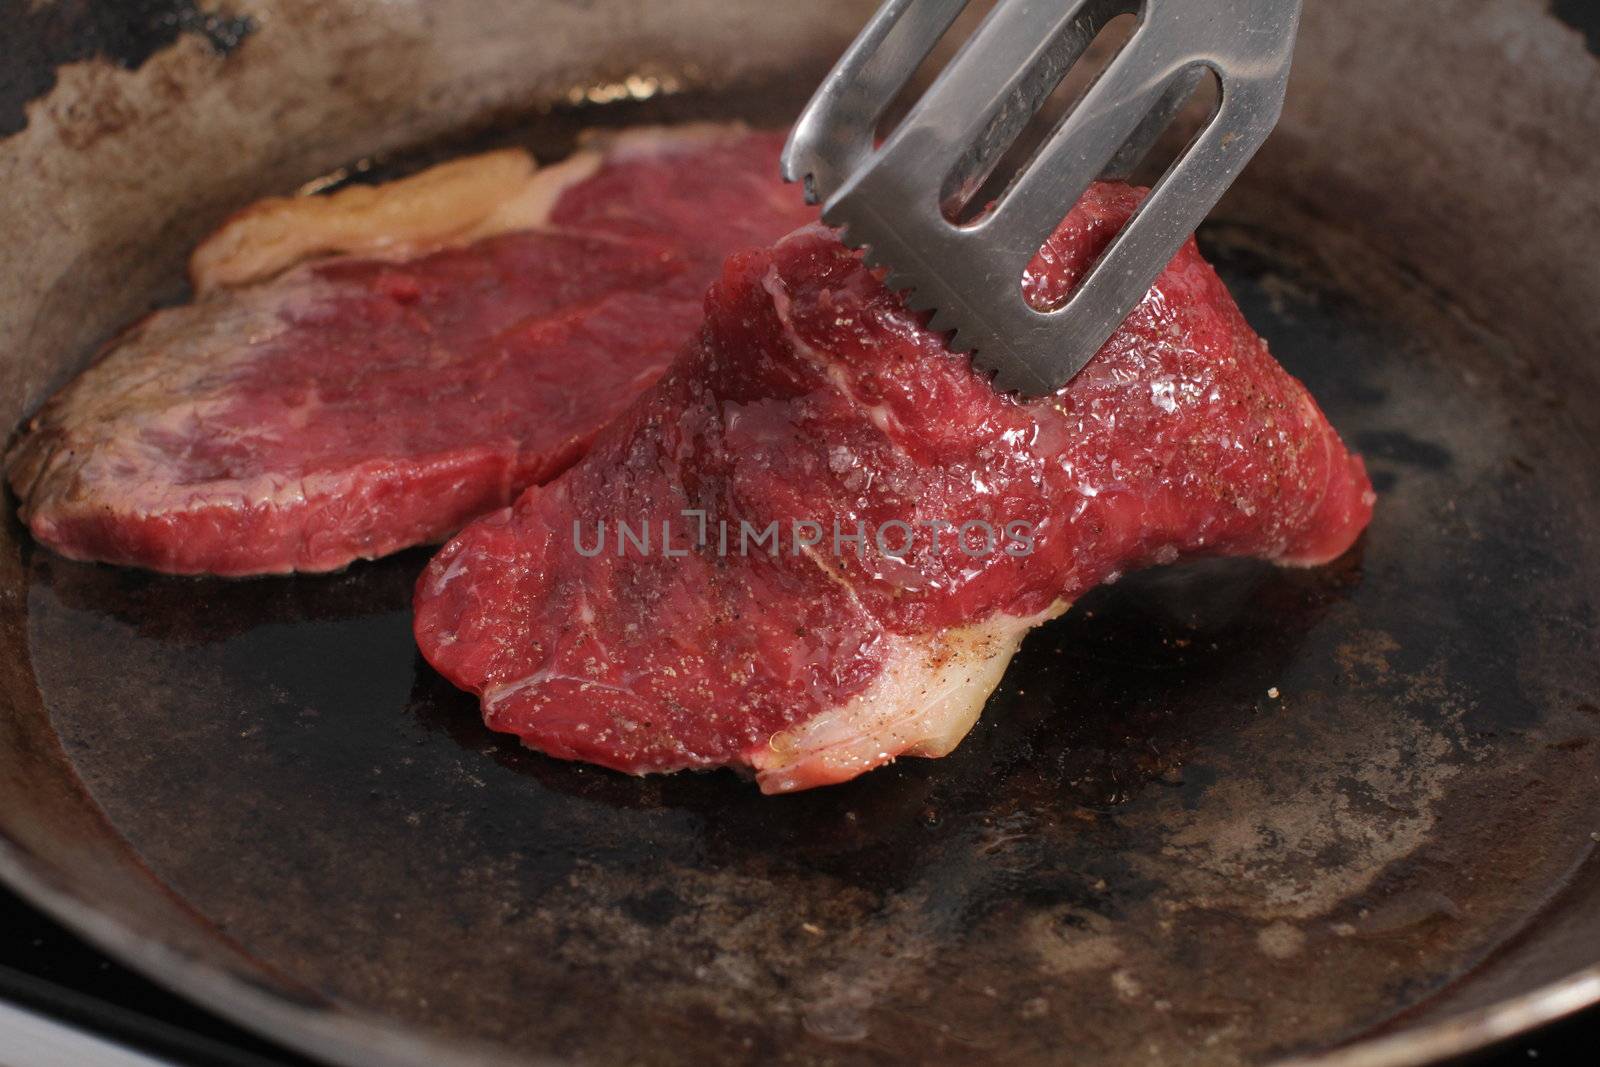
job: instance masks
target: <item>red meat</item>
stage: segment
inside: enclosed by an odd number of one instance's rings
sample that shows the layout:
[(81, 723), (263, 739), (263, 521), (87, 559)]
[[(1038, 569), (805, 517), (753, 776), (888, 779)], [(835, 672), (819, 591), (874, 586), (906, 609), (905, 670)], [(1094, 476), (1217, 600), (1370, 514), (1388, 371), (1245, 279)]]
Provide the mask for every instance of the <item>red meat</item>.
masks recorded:
[[(1310, 396), (1271, 357), (1191, 240), (1088, 368), (1055, 396), (1024, 402), (997, 394), (963, 357), (951, 353), (826, 229), (812, 225), (767, 250), (734, 255), (708, 298), (706, 326), (665, 377), (601, 435), (590, 453), (564, 476), (467, 527), (434, 558), (417, 585), (415, 631), (425, 658), (455, 684), (480, 695), (487, 724), (547, 753), (636, 773), (730, 766), (754, 771), (768, 793), (843, 781), (901, 754), (944, 755), (966, 734), (1025, 632), (1089, 589), (1130, 569), (1197, 556), (1256, 556), (1295, 566), (1327, 562), (1348, 548), (1369, 520), (1373, 496), (1360, 460), (1348, 453)], [(1125, 186), (1095, 186), (1033, 261), (1025, 285), (1041, 304), (1059, 300), (1132, 212), (1140, 194)]]
[[(305, 263), (271, 280), (210, 294), (193, 304), (156, 313), (130, 329), (89, 369), (48, 402), (7, 458), (8, 473), (33, 536), (63, 555), (182, 573), (246, 574), (329, 570), (421, 543), (436, 542), (574, 462), (596, 432), (659, 375), (700, 323), (704, 293), (730, 250), (769, 243), (815, 216), (777, 175), (778, 135), (694, 128), (682, 133), (651, 131), (615, 140), (593, 172), (562, 188), (552, 207), (533, 196), (540, 224), (407, 259), (346, 257)], [(196, 260), (211, 265), (215, 251), (245, 260), (290, 223), (258, 224), (259, 208), (202, 249)], [(268, 212), (321, 210), (303, 200), (270, 202)], [(319, 215), (301, 236), (311, 245), (332, 227)], [(413, 195), (395, 225), (418, 226)]]

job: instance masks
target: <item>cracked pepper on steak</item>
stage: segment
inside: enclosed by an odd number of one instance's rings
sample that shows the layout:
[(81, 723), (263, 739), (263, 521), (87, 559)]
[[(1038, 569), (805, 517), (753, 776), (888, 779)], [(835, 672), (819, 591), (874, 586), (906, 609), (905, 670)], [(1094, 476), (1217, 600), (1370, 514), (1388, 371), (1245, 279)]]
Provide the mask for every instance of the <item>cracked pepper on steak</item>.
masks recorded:
[[(999, 394), (825, 228), (812, 224), (765, 249), (732, 255), (706, 299), (704, 326), (665, 375), (601, 433), (589, 453), (562, 476), (469, 525), (436, 556), (417, 582), (414, 628), (423, 656), (453, 683), (480, 696), (486, 724), (546, 753), (635, 773), (729, 766), (754, 774), (767, 793), (838, 783), (901, 755), (943, 756), (968, 732), (1025, 634), (1091, 588), (1133, 568), (1203, 556), (1253, 556), (1292, 566), (1319, 565), (1345, 552), (1369, 521), (1374, 498), (1361, 460), (1348, 452), (1305, 388), (1276, 363), (1191, 239), (1089, 366), (1057, 394), (1025, 402)], [(910, 552), (785, 542), (777, 552), (724, 553), (715, 538), (695, 539), (672, 555), (623, 540), (593, 555), (580, 543), (607, 523), (659, 529), (698, 513), (711, 528), (816, 523), (826, 529), (986, 521), (996, 530), (1021, 521), (1030, 530), (1031, 552), (974, 554), (960, 538), (922, 539)], [(1058, 303), (1131, 214), (1143, 194), (1127, 186), (1100, 183), (1088, 192), (1031, 263), (1023, 283), (1036, 305)]]

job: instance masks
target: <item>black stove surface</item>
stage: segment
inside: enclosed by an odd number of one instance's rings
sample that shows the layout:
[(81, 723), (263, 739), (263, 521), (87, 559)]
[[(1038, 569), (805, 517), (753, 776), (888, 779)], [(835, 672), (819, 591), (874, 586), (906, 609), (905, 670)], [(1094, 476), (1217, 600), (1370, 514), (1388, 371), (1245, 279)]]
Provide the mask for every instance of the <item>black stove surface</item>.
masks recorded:
[[(10, 892), (0, 888), (0, 1000), (119, 1043), (180, 1067), (312, 1067), (311, 1061), (270, 1044), (193, 1005), (113, 961)], [(4, 1067), (35, 1067), (26, 1061), (14, 1062), (4, 1034), (0, 1034), (0, 1064)]]

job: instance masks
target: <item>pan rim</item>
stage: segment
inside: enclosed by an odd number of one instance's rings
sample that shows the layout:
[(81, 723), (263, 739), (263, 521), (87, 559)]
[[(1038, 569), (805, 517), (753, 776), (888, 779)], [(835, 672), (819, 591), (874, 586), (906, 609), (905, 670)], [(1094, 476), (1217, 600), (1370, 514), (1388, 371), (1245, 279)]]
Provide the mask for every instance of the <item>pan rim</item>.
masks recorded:
[[(137, 933), (126, 924), (69, 892), (51, 886), (45, 866), (0, 832), (0, 881), (29, 903), (123, 965), (233, 1023), (300, 1053), (346, 1067), (519, 1067), (564, 1064), (536, 1054), (511, 1058), (496, 1050), (453, 1039), (442, 1039), (338, 1004), (325, 1012), (291, 1003), (224, 970)], [(1425, 1067), (1453, 1057), (1469, 1055), (1600, 1004), (1600, 962), (1516, 995), (1430, 1023), (1355, 1041), (1338, 1048), (1269, 1061), (1268, 1067)]]

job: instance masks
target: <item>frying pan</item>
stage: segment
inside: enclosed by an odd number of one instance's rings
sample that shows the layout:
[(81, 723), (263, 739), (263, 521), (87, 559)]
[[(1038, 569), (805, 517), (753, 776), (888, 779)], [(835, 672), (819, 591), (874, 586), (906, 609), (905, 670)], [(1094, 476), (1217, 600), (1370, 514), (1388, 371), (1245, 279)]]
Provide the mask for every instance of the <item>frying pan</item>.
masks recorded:
[[(120, 958), (242, 1023), (329, 1061), (366, 1065), (576, 1062), (1264, 1062), (1323, 1055), (1343, 1064), (1416, 1064), (1457, 1053), (1600, 999), (1600, 491), (1600, 313), (1592, 257), (1600, 242), (1600, 62), (1543, 0), (1311, 3), (1282, 128), (1200, 237), (1254, 323), (1369, 462), (1382, 497), (1372, 530), (1336, 565), (1298, 573), (1235, 561), (1148, 573), (1098, 591), (1028, 642), (973, 734), (948, 760), (903, 762), (839, 788), (769, 799), (728, 773), (637, 779), (547, 759), (483, 730), (473, 704), (421, 664), (408, 637), (408, 590), (427, 553), (412, 552), (329, 576), (228, 582), (168, 578), (64, 561), (29, 542), (8, 505), (0, 532), (0, 872), (11, 885)], [(175, 1), (120, 7), (47, 0), (13, 14), (0, 89), (0, 426), (16, 426), (125, 322), (182, 294), (184, 253), (232, 207), (333, 172), (395, 173), (441, 154), (513, 139), (554, 155), (581, 126), (728, 115), (781, 124), (868, 12), (861, 2), (243, 0), (221, 12)]]

